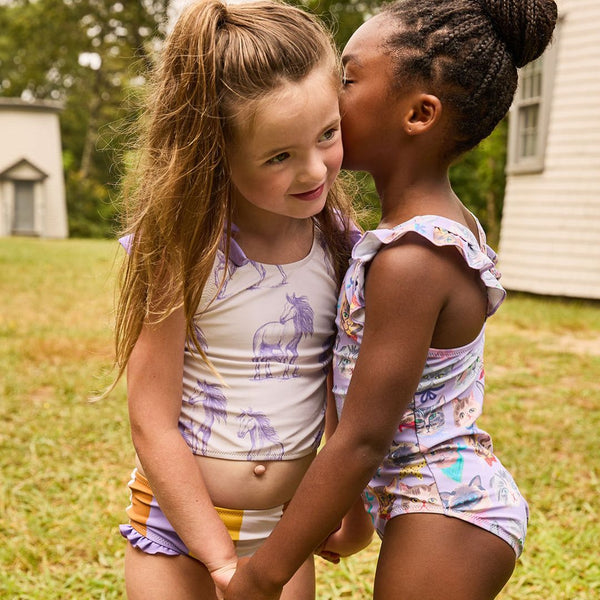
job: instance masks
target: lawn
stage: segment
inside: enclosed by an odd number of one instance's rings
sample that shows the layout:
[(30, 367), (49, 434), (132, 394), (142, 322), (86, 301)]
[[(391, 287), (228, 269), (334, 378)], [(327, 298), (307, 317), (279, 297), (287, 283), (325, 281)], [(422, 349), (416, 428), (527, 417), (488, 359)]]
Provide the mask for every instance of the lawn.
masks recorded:
[[(123, 599), (122, 567), (124, 544), (117, 532), (129, 497), (125, 486), (133, 463), (123, 384), (105, 400), (90, 403), (89, 397), (109, 382), (114, 275), (119, 252), (114, 242), (86, 240), (54, 241), (0, 238), (0, 599)], [(600, 597), (600, 521), (597, 516), (600, 469), (600, 304), (512, 295), (489, 324), (486, 369), (488, 394), (481, 425), (492, 433), (498, 455), (511, 470), (530, 503), (531, 517), (526, 549), (501, 600), (590, 600)], [(318, 599), (370, 599), (378, 545), (375, 541), (367, 550), (336, 567), (318, 560)]]

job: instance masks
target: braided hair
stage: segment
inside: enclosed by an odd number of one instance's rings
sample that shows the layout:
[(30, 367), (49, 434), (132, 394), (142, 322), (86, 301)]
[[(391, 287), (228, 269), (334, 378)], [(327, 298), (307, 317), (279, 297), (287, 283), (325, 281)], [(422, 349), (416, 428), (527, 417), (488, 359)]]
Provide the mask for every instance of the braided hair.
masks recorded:
[(453, 117), (454, 125), (454, 143), (448, 150), (449, 158), (453, 159), (475, 146), (490, 134), (509, 109), (517, 86), (517, 69), (539, 57), (550, 42), (557, 17), (557, 7), (554, 0), (399, 0), (383, 8), (383, 13), (393, 19), (399, 26), (395, 33), (386, 40), (386, 46), (393, 58), (395, 67), (395, 86), (399, 88), (408, 80), (416, 80), (431, 87), (431, 93), (436, 94)]

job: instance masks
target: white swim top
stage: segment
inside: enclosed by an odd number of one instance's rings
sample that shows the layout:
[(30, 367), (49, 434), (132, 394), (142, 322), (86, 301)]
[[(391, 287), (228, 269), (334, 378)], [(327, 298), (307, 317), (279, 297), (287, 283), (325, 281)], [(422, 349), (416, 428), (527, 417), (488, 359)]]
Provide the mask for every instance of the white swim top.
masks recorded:
[(236, 460), (282, 460), (299, 458), (312, 452), (318, 447), (323, 430), (326, 395), (326, 380), (335, 328), (335, 318), (338, 288), (333, 267), (321, 235), (316, 230), (310, 254), (300, 261), (284, 265), (263, 264), (249, 260), (235, 241), (231, 241), (227, 278), (219, 291), (219, 285), (226, 267), (223, 251), (219, 250), (211, 276), (205, 287), (195, 322), (198, 340), (219, 375), (214, 373), (188, 344), (185, 352), (182, 409), (178, 426), (194, 454)]

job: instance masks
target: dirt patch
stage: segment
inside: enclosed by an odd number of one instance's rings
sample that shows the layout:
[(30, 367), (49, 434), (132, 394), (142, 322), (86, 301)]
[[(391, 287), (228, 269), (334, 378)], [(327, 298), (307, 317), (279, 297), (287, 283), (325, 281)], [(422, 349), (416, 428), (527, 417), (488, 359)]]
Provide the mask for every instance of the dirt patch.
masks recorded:
[(569, 335), (558, 336), (550, 343), (546, 340), (538, 346), (545, 350), (561, 350), (570, 353), (580, 355), (585, 355), (600, 356), (600, 337), (587, 338), (577, 337)]

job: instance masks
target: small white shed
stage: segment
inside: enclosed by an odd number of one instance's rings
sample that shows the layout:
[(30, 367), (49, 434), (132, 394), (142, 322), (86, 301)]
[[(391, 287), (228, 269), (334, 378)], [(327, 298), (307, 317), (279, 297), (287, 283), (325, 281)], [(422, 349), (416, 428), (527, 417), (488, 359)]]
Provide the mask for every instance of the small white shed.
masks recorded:
[(0, 236), (22, 235), (55, 238), (66, 238), (68, 234), (67, 215), (59, 118), (62, 104), (49, 101), (30, 102), (11, 98), (0, 98)]
[(499, 248), (499, 267), (503, 275), (502, 281), (507, 289), (547, 295), (600, 299), (600, 2), (596, 0), (558, 0), (559, 20), (553, 43), (541, 58), (521, 70), (519, 89), (509, 117), (509, 143), (506, 190)]

